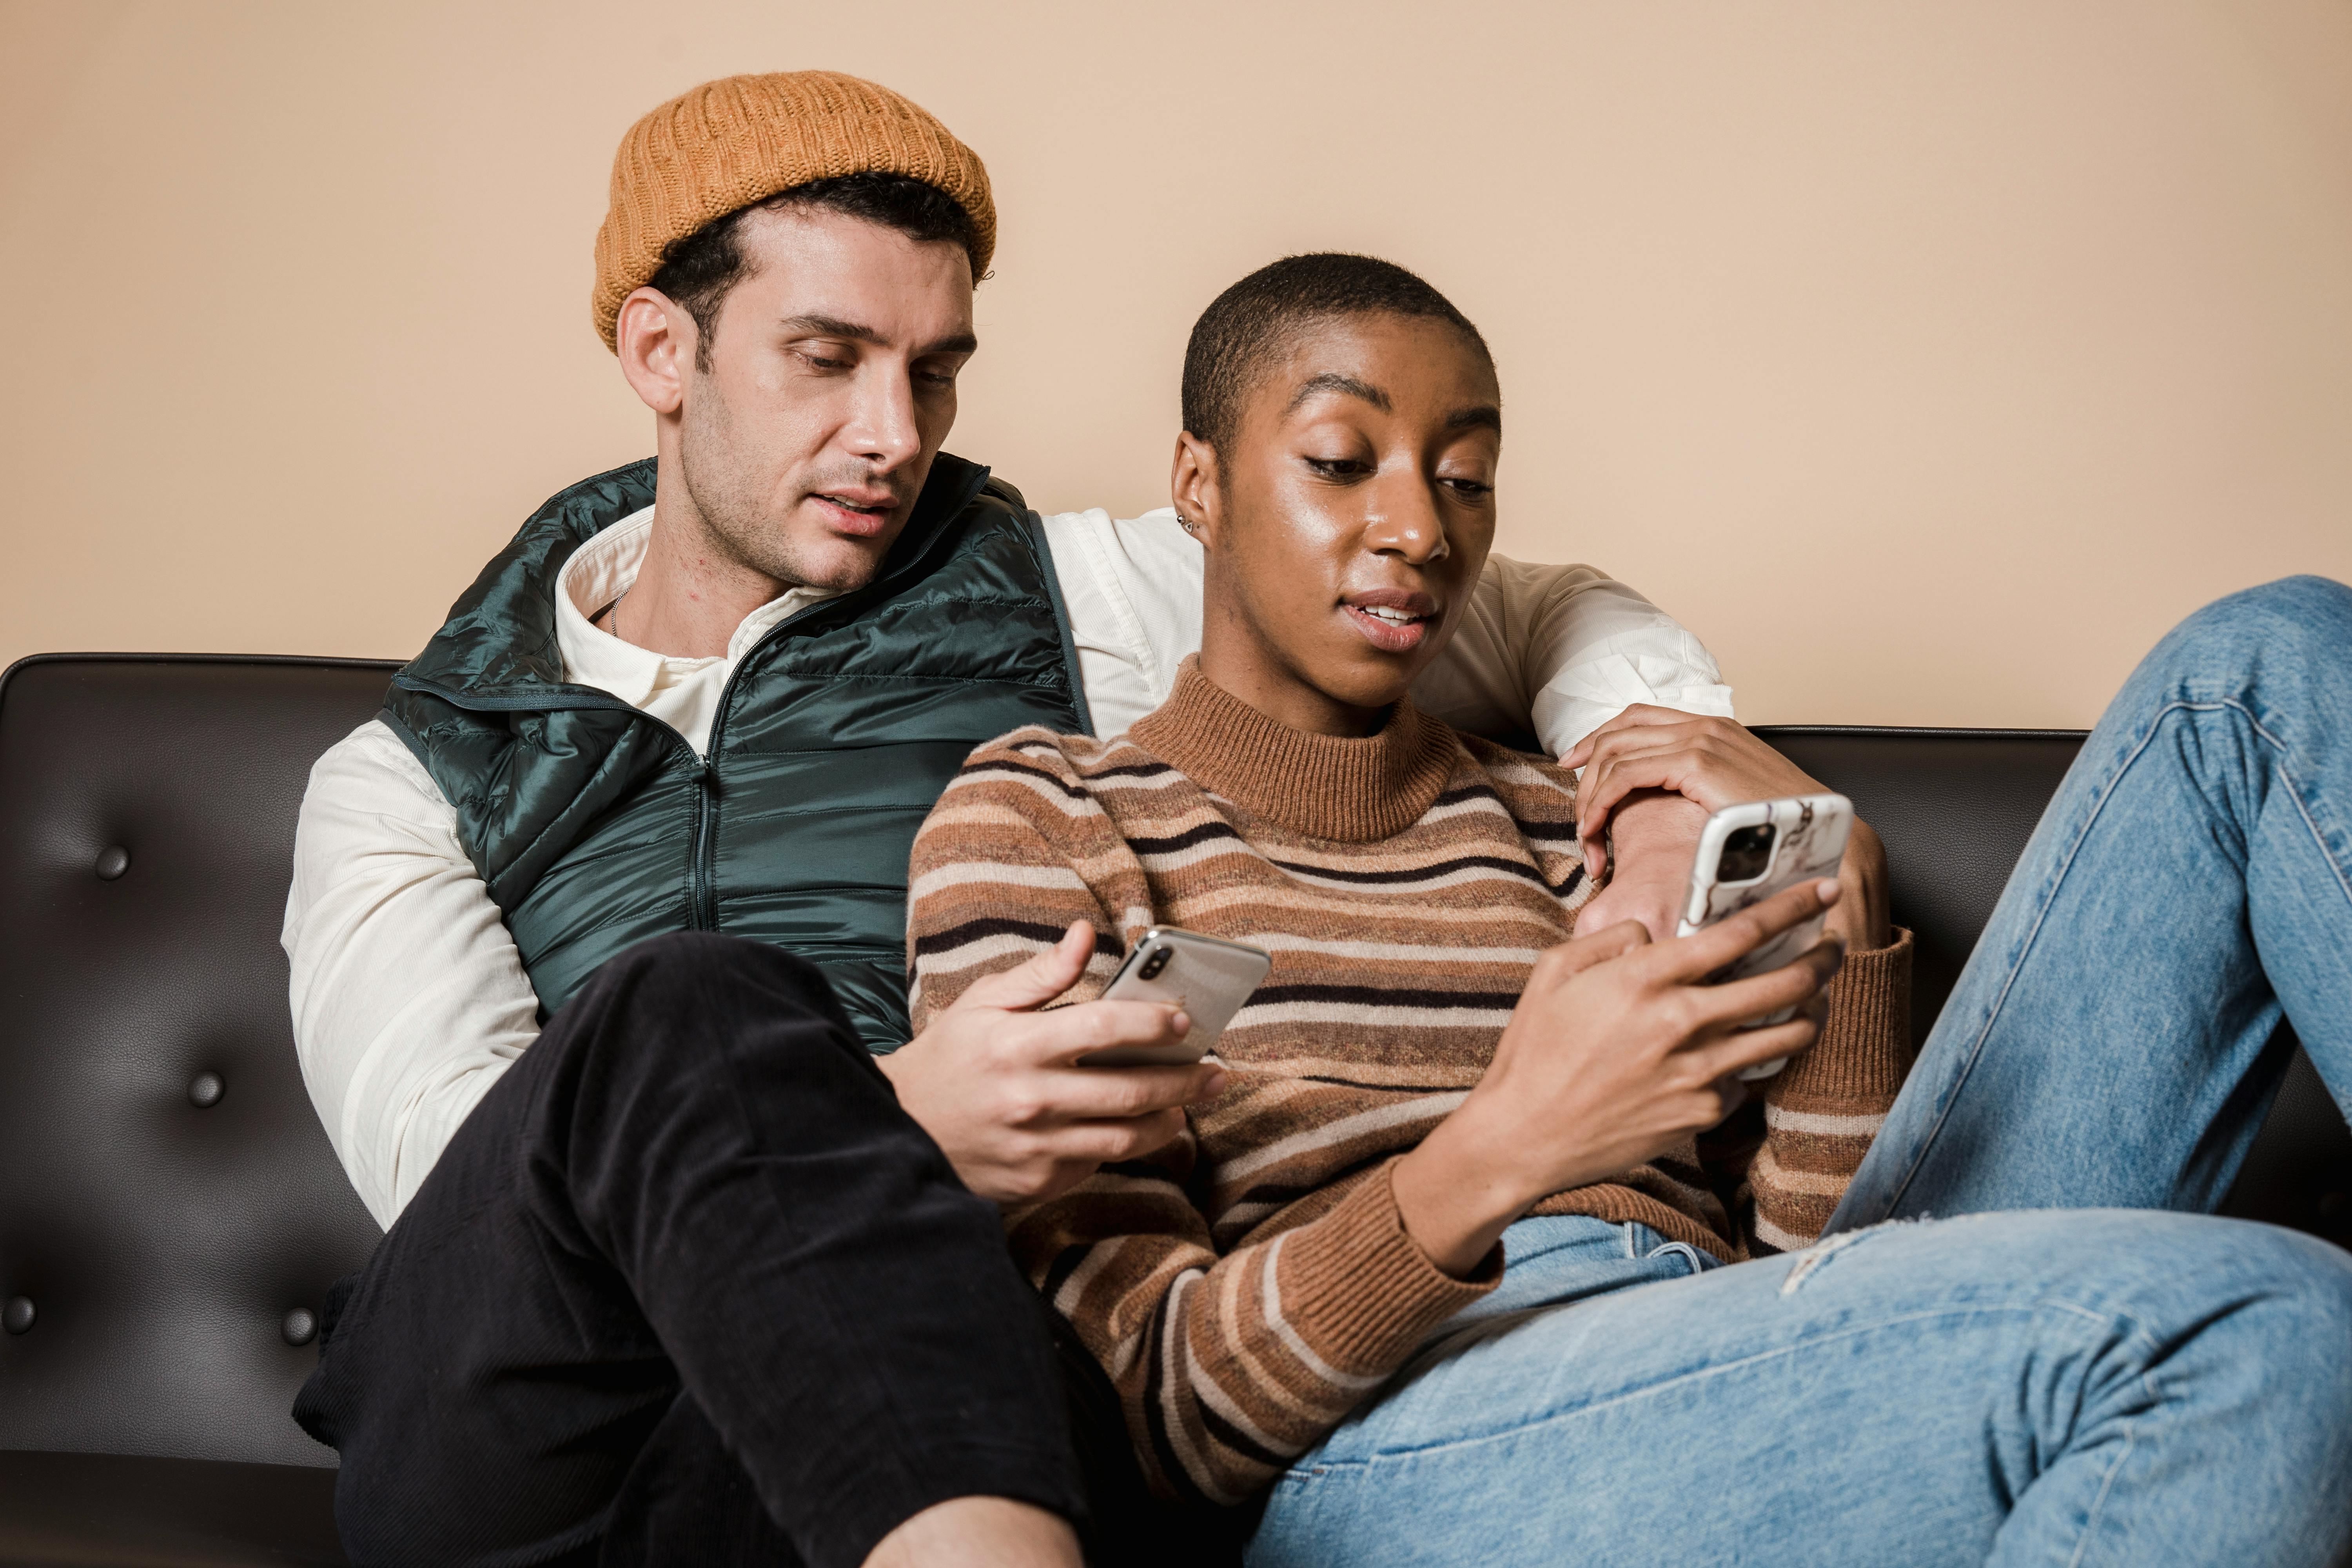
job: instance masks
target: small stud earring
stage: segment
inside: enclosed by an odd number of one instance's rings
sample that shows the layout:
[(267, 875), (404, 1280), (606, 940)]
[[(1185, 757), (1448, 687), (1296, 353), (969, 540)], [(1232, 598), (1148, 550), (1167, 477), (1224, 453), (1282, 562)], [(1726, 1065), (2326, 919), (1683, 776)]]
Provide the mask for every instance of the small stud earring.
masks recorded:
[(1189, 534), (1197, 534), (1198, 525), (1194, 521), (1188, 517), (1179, 514), (1178, 520), (1180, 526)]

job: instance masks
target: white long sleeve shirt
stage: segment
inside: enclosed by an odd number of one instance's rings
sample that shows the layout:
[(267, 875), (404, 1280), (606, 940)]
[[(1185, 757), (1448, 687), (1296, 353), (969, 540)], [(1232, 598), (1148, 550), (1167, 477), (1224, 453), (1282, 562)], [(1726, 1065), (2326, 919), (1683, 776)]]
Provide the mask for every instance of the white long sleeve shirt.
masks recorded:
[[(314, 764), (299, 817), (282, 943), (289, 956), (294, 1035), (307, 1085), (340, 1159), (371, 1212), (387, 1228), (414, 1194), (466, 1116), (539, 1033), (538, 999), (498, 908), (459, 840), (455, 813), (422, 764), (387, 725), (370, 720)], [(1630, 588), (1587, 566), (1538, 566), (1491, 556), (1453, 642), (1413, 687), (1415, 702), (1462, 729), (1495, 733), (1531, 731), (1556, 755), (1633, 702), (1729, 717), (1732, 694), (1697, 639)], [(1168, 509), (1118, 521), (1098, 509), (1044, 520), (1097, 732), (1116, 734), (1166, 699), (1181, 659), (1201, 644), (1202, 552)], [(627, 644), (590, 625), (588, 617), (627, 589), (642, 563), (653, 515), (650, 508), (600, 532), (565, 563), (556, 624), (567, 680), (603, 689), (670, 724), (700, 752), (734, 666), (778, 622), (823, 595), (797, 588), (747, 616), (722, 657), (677, 659)]]

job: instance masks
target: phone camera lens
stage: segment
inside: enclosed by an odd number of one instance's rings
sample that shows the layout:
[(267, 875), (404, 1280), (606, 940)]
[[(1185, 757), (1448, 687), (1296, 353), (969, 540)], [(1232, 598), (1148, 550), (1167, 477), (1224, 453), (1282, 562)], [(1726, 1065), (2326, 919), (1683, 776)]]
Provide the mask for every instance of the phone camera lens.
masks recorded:
[(1769, 866), (1776, 829), (1769, 823), (1737, 829), (1725, 839), (1717, 874), (1718, 883), (1731, 884), (1754, 880), (1763, 876)]
[(1147, 981), (1156, 978), (1168, 966), (1173, 956), (1172, 950), (1163, 948), (1148, 958), (1139, 972), (1139, 978)]

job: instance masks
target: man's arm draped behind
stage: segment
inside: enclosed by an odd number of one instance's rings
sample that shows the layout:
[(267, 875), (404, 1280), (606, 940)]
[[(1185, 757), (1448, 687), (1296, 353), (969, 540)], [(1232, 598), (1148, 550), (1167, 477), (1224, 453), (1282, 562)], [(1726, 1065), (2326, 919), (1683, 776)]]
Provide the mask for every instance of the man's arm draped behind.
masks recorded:
[[(296, 1044), (314, 1103), (352, 1184), (379, 1222), (388, 1226), (413, 1195), (467, 1114), (538, 1033), (538, 1000), (499, 912), (457, 838), (455, 814), (420, 763), (385, 726), (372, 721), (328, 752), (314, 767), (303, 804), (284, 927)], [(1534, 734), (1556, 755), (1632, 702), (1728, 716), (1731, 695), (1698, 639), (1633, 591), (1588, 566), (1539, 566), (1491, 557), (1454, 640), (1415, 686), (1415, 700), (1461, 729), (1503, 736)], [(1095, 510), (1045, 520), (1097, 731), (1113, 734), (1165, 700), (1181, 658), (1200, 645), (1202, 551), (1166, 510), (1123, 521)]]
[(299, 823), (282, 943), (289, 956), (294, 1034), (307, 1084), (334, 1148), (359, 1194), (380, 1224), (389, 1228), (475, 1104), (539, 1033), (538, 1000), (500, 912), (457, 837), (456, 815), (422, 765), (387, 726), (372, 720), (324, 754), (312, 769)]
[[(1589, 565), (1540, 565), (1490, 555), (1453, 641), (1412, 688), (1417, 706), (1465, 731), (1504, 741), (1533, 735), (1556, 757), (1626, 707), (1639, 703), (1731, 718), (1732, 692), (1699, 639), (1635, 591)], [(1168, 698), (1182, 658), (1201, 647), (1202, 551), (1168, 508), (1122, 521), (1098, 509), (1048, 517), (1045, 526), (1070, 605), (1077, 648), (1098, 735), (1116, 734)]]

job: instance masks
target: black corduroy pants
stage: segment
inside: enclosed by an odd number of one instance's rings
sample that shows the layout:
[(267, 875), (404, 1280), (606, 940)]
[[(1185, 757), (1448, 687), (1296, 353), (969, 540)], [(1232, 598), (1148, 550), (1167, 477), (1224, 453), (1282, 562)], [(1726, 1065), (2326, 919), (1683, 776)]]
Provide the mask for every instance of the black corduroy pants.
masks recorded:
[(814, 967), (772, 946), (683, 933), (643, 942), (603, 968), (476, 1108), (362, 1274), (339, 1284), (296, 1419), (339, 1452), (338, 1526), (355, 1563), (502, 1567), (534, 1563), (776, 1563), (853, 1568), (885, 1533), (926, 1507), (961, 1495), (1001, 1495), (1080, 1518), (1087, 1491), (1072, 1446), (1065, 1379), (1094, 1371), (1056, 1348), (1035, 1295), (1010, 1262), (997, 1211), (964, 1188), (934, 1142), (903, 1112)]

